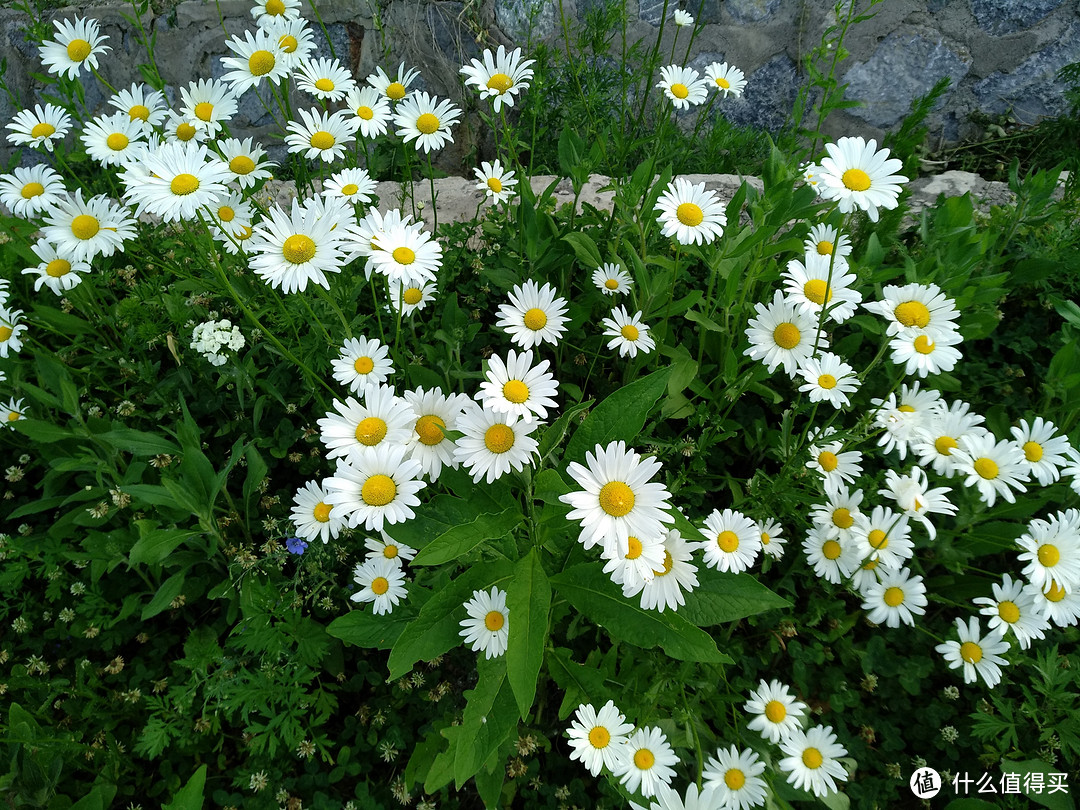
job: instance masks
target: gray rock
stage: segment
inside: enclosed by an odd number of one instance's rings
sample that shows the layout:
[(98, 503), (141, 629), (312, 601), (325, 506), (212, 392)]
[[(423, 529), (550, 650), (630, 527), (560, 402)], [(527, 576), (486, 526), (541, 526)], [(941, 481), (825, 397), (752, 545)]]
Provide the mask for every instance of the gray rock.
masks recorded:
[(333, 46), (332, 52), (326, 36), (316, 21), (312, 26), (315, 44), (314, 57), (319, 58), (329, 58), (334, 55), (343, 65), (348, 66), (350, 59), (350, 39), (345, 25), (338, 23), (326, 25), (326, 33), (329, 37), (329, 41)]
[(738, 23), (755, 23), (764, 21), (772, 17), (780, 6), (780, 0), (725, 0), (724, 7)]
[[(664, 6), (664, 0), (641, 0), (639, 4), (639, 19), (652, 25), (659, 25), (662, 18)], [(674, 0), (671, 0), (668, 4), (670, 13), (675, 4)]]
[(1041, 118), (1063, 114), (1069, 108), (1063, 94), (1067, 86), (1056, 79), (1056, 73), (1061, 67), (1080, 60), (1080, 25), (1070, 25), (1057, 42), (1032, 55), (1011, 72), (996, 72), (974, 85), (973, 89), (980, 108), (985, 112), (1000, 113), (1010, 111), (1015, 118), (1023, 123), (1034, 123)]
[(972, 11), (979, 26), (993, 35), (998, 36), (1029, 28), (1062, 4), (1062, 0), (971, 0)]
[(851, 67), (843, 79), (848, 85), (846, 98), (862, 101), (865, 106), (850, 109), (849, 113), (876, 127), (887, 129), (900, 122), (909, 111), (912, 102), (918, 97), (926, 94), (940, 78), (947, 76), (952, 79), (953, 87), (968, 73), (971, 59), (965, 59), (947, 47), (939, 37), (935, 42), (916, 33), (906, 34), (894, 33), (886, 37), (867, 61)]
[(530, 39), (534, 41), (546, 40), (554, 33), (558, 20), (558, 3), (543, 0), (495, 0), (495, 20), (500, 29), (513, 40), (523, 44)]
[(465, 4), (459, 2), (443, 2), (428, 4), (425, 10), (432, 39), (438, 51), (454, 63), (463, 65), (468, 63), (474, 58), (480, 58), (481, 51), (474, 36), (459, 20)]
[(778, 54), (747, 77), (747, 85), (742, 98), (724, 98), (717, 102), (715, 109), (733, 123), (740, 126), (753, 126), (776, 133), (788, 123), (800, 82), (795, 63), (786, 54)]

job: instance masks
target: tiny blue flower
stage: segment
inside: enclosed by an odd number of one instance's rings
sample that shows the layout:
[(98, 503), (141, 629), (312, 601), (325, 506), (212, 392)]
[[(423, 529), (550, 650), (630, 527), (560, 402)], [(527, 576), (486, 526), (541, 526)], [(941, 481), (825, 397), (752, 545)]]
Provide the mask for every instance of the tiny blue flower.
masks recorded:
[(304, 554), (308, 546), (307, 542), (298, 537), (286, 538), (285, 544), (288, 552), (299, 556)]

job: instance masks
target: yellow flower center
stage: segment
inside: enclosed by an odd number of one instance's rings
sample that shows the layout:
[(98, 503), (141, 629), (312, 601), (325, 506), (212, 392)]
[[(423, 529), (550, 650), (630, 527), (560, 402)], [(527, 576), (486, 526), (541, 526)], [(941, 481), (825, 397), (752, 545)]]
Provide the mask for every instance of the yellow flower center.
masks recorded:
[(883, 596), (883, 600), (885, 604), (891, 607), (896, 607), (903, 603), (904, 599), (904, 593), (902, 589), (895, 586), (893, 586), (886, 589)]
[(256, 77), (265, 75), (274, 69), (276, 62), (274, 54), (266, 50), (256, 50), (249, 58), (248, 64), (250, 73)]
[(175, 176), (170, 184), (170, 189), (173, 194), (180, 196), (184, 196), (192, 193), (198, 189), (200, 185), (198, 178), (191, 174), (186, 173), (182, 173)]
[(404, 291), (403, 298), (404, 303), (410, 305), (416, 305), (422, 300), (422, 292), (419, 288), (411, 287)]
[(889, 541), (885, 532), (879, 529), (872, 529), (868, 535), (868, 541), (872, 547), (879, 550), (887, 548)]
[(618, 289), (619, 284), (618, 279), (610, 278), (604, 281), (604, 285), (607, 289), (612, 290)]
[(138, 119), (147, 122), (150, 115), (150, 109), (145, 105), (137, 104), (129, 108), (129, 120), (133, 120)]
[(507, 75), (503, 73), (496, 73), (491, 76), (487, 83), (487, 87), (496, 91), (500, 95), (508, 91), (513, 85), (512, 79)]
[(526, 402), (530, 394), (528, 386), (523, 382), (519, 380), (509, 380), (504, 385), (502, 391), (505, 398), (512, 403), (519, 404)]
[(624, 339), (632, 341), (638, 340), (640, 334), (638, 328), (630, 323), (621, 328), (620, 333)]
[(253, 234), (253, 229), (249, 226), (243, 226), (240, 230), (234, 237), (239, 241), (243, 241), (249, 239)]
[(267, 0), (265, 6), (265, 10), (268, 15), (277, 16), (284, 14), (286, 10), (283, 0)]
[(419, 418), (416, 423), (415, 430), (421, 443), (427, 446), (433, 446), (438, 444), (443, 440), (444, 436), (443, 430), (447, 427), (444, 420), (436, 415), (424, 415)]
[(639, 538), (635, 536), (630, 536), (628, 539), (628, 551), (626, 555), (626, 559), (638, 559), (643, 552), (643, 546)]
[(1049, 588), (1043, 593), (1046, 599), (1052, 602), (1059, 602), (1063, 600), (1066, 594), (1065, 589), (1055, 582), (1052, 582)]
[(396, 485), (390, 476), (383, 474), (376, 474), (369, 477), (362, 486), (361, 497), (365, 504), (372, 506), (384, 506), (394, 500), (397, 490)]
[(325, 150), (331, 149), (336, 143), (334, 136), (328, 132), (321, 130), (312, 134), (309, 141), (311, 146), (316, 149)]
[(1059, 550), (1055, 545), (1049, 544), (1044, 544), (1038, 548), (1037, 555), (1040, 564), (1048, 568), (1056, 566), (1060, 560), (1060, 554)]
[(864, 191), (871, 187), (871, 180), (868, 174), (863, 170), (856, 168), (852, 168), (845, 171), (842, 176), (842, 181), (845, 187), (853, 191)]
[(196, 117), (200, 120), (206, 122), (210, 121), (213, 113), (214, 107), (212, 103), (208, 102), (200, 102), (195, 105), (194, 112)]
[(740, 769), (732, 768), (725, 773), (724, 780), (727, 787), (732, 790), (738, 790), (742, 788), (746, 781), (745, 775)]
[(423, 113), (417, 118), (416, 127), (422, 134), (431, 134), (437, 131), (440, 125), (439, 119), (433, 113)]
[(393, 544), (386, 544), (383, 549), (383, 556), (388, 559), (393, 559), (397, 557), (399, 553), (398, 547)]
[(359, 106), (356, 111), (357, 116), (364, 120), (372, 120), (374, 116), (372, 108), (365, 106)]
[(389, 84), (386, 89), (386, 95), (393, 100), (399, 100), (405, 97), (406, 93), (406, 89), (402, 83), (396, 81)]
[(255, 162), (248, 156), (244, 155), (239, 155), (230, 159), (229, 168), (233, 173), (240, 175), (246, 175), (255, 170), (256, 166)]
[(898, 411), (905, 413), (911, 413), (915, 412), (915, 408), (909, 404), (903, 404), (898, 407)]
[(810, 279), (804, 285), (803, 291), (806, 298), (817, 305), (822, 305), (832, 299), (833, 292), (828, 286), (825, 280), (819, 279)]
[(595, 726), (589, 731), (588, 736), (589, 743), (593, 748), (600, 749), (606, 748), (610, 742), (610, 734), (608, 730), (601, 726)]
[(403, 265), (408, 265), (413, 263), (416, 259), (416, 255), (413, 250), (404, 246), (393, 249), (392, 256), (396, 262)]
[(773, 723), (779, 723), (786, 719), (787, 713), (785, 705), (781, 701), (773, 699), (767, 702), (765, 709), (765, 715), (768, 720)]
[(969, 663), (974, 664), (978, 663), (983, 658), (983, 652), (980, 646), (973, 642), (968, 641), (961, 644), (960, 653), (963, 660)]
[(1039, 462), (1043, 456), (1044, 451), (1042, 445), (1034, 441), (1028, 441), (1022, 447), (1026, 460), (1030, 462)]
[(700, 225), (703, 220), (704, 216), (702, 209), (694, 203), (690, 202), (684, 202), (679, 205), (676, 210), (676, 216), (681, 224), (693, 227)]
[(352, 196), (356, 194), (359, 190), (358, 185), (354, 183), (350, 183), (345, 185), (341, 189), (341, 193), (346, 196)]
[(795, 325), (789, 322), (785, 322), (778, 325), (774, 330), (773, 336), (775, 344), (784, 349), (790, 350), (797, 346), (800, 342), (801, 338), (801, 332)]
[(817, 748), (809, 747), (802, 754), (802, 762), (807, 768), (815, 770), (821, 767), (823, 763), (823, 756)]
[(873, 570), (877, 567), (880, 562), (880, 558), (874, 558), (876, 559), (869, 560), (861, 566), (863, 570)]
[(1020, 617), (1020, 612), (1018, 606), (1012, 601), (1005, 600), (998, 604), (998, 614), (1002, 620), (1010, 624), (1017, 622)]
[(637, 750), (634, 755), (633, 760), (635, 767), (641, 770), (648, 770), (652, 768), (655, 762), (655, 756), (650, 750), (643, 748)]
[(669, 551), (665, 548), (665, 553), (664, 562), (662, 570), (654, 570), (653, 573), (656, 576), (665, 576), (673, 569), (673, 559)]
[(985, 457), (980, 457), (974, 462), (973, 466), (976, 472), (984, 479), (991, 480), (997, 478), (999, 473), (999, 467), (992, 459)]
[(626, 483), (619, 481), (612, 481), (607, 483), (601, 488), (598, 498), (600, 506), (605, 513), (614, 517), (621, 517), (627, 514), (635, 507), (635, 496), (632, 490)]
[(546, 326), (548, 319), (546, 314), (541, 308), (531, 308), (524, 313), (523, 320), (525, 326), (533, 331), (537, 331), (542, 329)]
[(383, 595), (389, 590), (389, 581), (384, 577), (377, 577), (373, 579), (370, 588), (377, 595)]
[(106, 139), (106, 144), (112, 151), (121, 151), (127, 148), (130, 142), (127, 136), (122, 133), (111, 133)]
[(365, 375), (371, 373), (374, 367), (374, 361), (369, 356), (363, 356), (356, 359), (353, 364), (355, 372)]
[(718, 86), (723, 89), (730, 89), (731, 85), (728, 79), (721, 77), (717, 77), (715, 81)]
[(13, 329), (11, 327), (4, 325), (0, 325), (0, 342), (6, 342), (10, 338), (13, 333)]
[(820, 374), (818, 380), (818, 384), (820, 388), (830, 390), (836, 387), (837, 383), (835, 376), (828, 374)]
[(670, 90), (673, 95), (680, 99), (685, 99), (688, 97), (689, 93), (688, 89), (685, 84), (679, 83), (672, 83)]
[(295, 36), (287, 34), (279, 37), (279, 46), (285, 53), (294, 53), (298, 47), (298, 42)]
[(364, 418), (358, 423), (354, 434), (357, 441), (362, 444), (369, 447), (377, 445), (386, 437), (388, 429), (386, 422), (381, 418), (372, 416)]
[(35, 182), (26, 183), (22, 188), (21, 193), (22, 199), (31, 199), (44, 193), (44, 187), (41, 183)]
[(841, 546), (836, 540), (828, 540), (823, 544), (822, 549), (823, 556), (827, 559), (834, 560), (838, 558), (841, 554)]
[(56, 131), (55, 127), (51, 124), (46, 122), (40, 122), (35, 124), (30, 133), (32, 138), (46, 138), (54, 134)]
[(294, 234), (284, 241), (282, 250), (284, 259), (293, 264), (301, 264), (310, 261), (316, 253), (316, 244), (309, 236), (302, 234)]
[(489, 189), (496, 194), (500, 193), (503, 189), (503, 185), (500, 179), (495, 177), (492, 177), (487, 180), (486, 184)]
[(761, 532), (761, 541), (762, 545), (768, 545), (771, 541), (769, 534), (765, 532)]
[(510, 450), (513, 446), (515, 438), (513, 430), (508, 426), (504, 424), (495, 424), (488, 428), (484, 438), (485, 446), (491, 453), (501, 454)]
[(21, 414), (17, 412), (13, 411), (7, 415), (7, 421), (12, 422), (17, 421), (21, 418)]
[(320, 78), (314, 82), (315, 89), (325, 92), (332, 92), (335, 88), (334, 82), (328, 78)]
[(81, 39), (74, 39), (67, 45), (67, 53), (70, 59), (74, 62), (82, 62), (90, 55), (92, 48), (88, 41)]
[(918, 335), (913, 344), (915, 351), (924, 355), (929, 355), (935, 350), (935, 343), (926, 336), (924, 335)]
[(825, 240), (820, 240), (816, 246), (816, 250), (819, 255), (832, 255), (834, 251), (834, 245), (831, 241)]
[(49, 262), (46, 267), (46, 274), (51, 277), (56, 278), (62, 277), (70, 272), (71, 268), (71, 264), (66, 260), (57, 258)]
[(717, 539), (718, 546), (726, 553), (734, 552), (739, 546), (739, 540), (737, 534), (730, 530), (724, 530), (718, 534)]
[(484, 620), (485, 626), (489, 631), (495, 632), (501, 629), (505, 623), (505, 618), (501, 611), (494, 610), (487, 613)]
[(235, 217), (235, 213), (234, 209), (226, 205), (220, 207), (218, 210), (218, 217), (221, 222), (231, 222)]
[(819, 454), (817, 461), (824, 472), (831, 472), (837, 468), (838, 464), (838, 459), (836, 455), (830, 451), (824, 451)]
[(905, 326), (916, 326), (920, 328), (924, 328), (930, 323), (930, 313), (927, 307), (921, 302), (914, 300), (899, 303), (894, 310), (894, 315), (899, 322)]
[(934, 443), (935, 448), (938, 453), (945, 456), (950, 456), (952, 450), (958, 447), (956, 440), (949, 436), (943, 435), (936, 439)]
[(72, 220), (71, 227), (72, 232), (75, 237), (84, 240), (90, 239), (97, 235), (100, 229), (100, 222), (94, 217), (87, 214), (82, 214), (77, 216)]
[(332, 506), (320, 501), (313, 509), (313, 516), (317, 522), (328, 522)]
[(834, 510), (832, 517), (833, 523), (838, 527), (842, 529), (850, 528), (854, 521), (849, 510), (843, 506)]

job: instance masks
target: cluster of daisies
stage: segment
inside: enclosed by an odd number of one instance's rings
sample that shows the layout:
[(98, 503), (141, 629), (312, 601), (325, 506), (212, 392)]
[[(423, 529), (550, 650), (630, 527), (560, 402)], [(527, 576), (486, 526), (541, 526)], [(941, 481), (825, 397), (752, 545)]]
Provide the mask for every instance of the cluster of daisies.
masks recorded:
[[(691, 782), (683, 796), (670, 786), (679, 760), (664, 733), (657, 727), (636, 728), (630, 724), (611, 700), (598, 711), (590, 704), (580, 705), (567, 732), (572, 750), (570, 759), (581, 761), (594, 777), (606, 769), (630, 791), (654, 800), (647, 810), (744, 810), (763, 804), (769, 790), (763, 775), (768, 765), (753, 748), (721, 747), (704, 763), (701, 790)], [(766, 742), (779, 746), (781, 755), (775, 766), (792, 785), (821, 797), (838, 790), (837, 781), (847, 780), (847, 771), (840, 759), (848, 755), (830, 727), (817, 726), (803, 730), (803, 719), (809, 716), (808, 707), (792, 695), (787, 686), (775, 680), (767, 683), (763, 679), (744, 707), (749, 720), (747, 729), (760, 732)], [(632, 801), (635, 810), (646, 810)]]
[[(9, 309), (9, 291), (10, 283), (5, 279), (0, 279), (0, 358), (7, 359), (10, 353), (17, 353), (22, 347), (21, 333), (27, 328), (21, 321), (22, 311)], [(24, 418), (26, 414), (22, 400), (11, 397), (7, 403), (0, 402), (0, 423), (10, 429), (13, 423)], [(4, 382), (7, 378), (6, 372), (0, 369), (0, 382)]]

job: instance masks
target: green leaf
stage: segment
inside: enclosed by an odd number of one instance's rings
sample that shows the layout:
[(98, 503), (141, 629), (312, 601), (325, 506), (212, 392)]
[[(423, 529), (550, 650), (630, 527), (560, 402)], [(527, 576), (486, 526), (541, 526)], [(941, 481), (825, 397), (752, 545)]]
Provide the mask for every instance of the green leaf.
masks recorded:
[(548, 672), (557, 685), (564, 691), (564, 698), (559, 710), (559, 719), (563, 720), (582, 703), (591, 703), (597, 707), (610, 698), (610, 691), (604, 686), (605, 676), (597, 669), (573, 662), (571, 650), (564, 648), (556, 648), (548, 651), (547, 660)]
[(708, 331), (713, 332), (723, 332), (724, 328), (720, 325), (699, 311), (690, 309), (684, 313), (684, 317), (688, 320), (701, 326)]
[[(1026, 760), (1021, 762), (1009, 761), (1002, 761), (1001, 765), (1004, 772), (1018, 774), (1020, 778), (1020, 786), (1023, 793), (1031, 802), (1051, 810), (1074, 810), (1075, 805), (1071, 796), (1068, 792), (1058, 791), (1051, 793), (1047, 789), (1050, 783), (1050, 774), (1061, 773), (1046, 763), (1040, 760)], [(1028, 791), (1024, 781), (1028, 774), (1043, 774), (1044, 792)]]
[(679, 609), (679, 614), (695, 625), (703, 627), (726, 623), (774, 609), (790, 607), (791, 603), (764, 586), (753, 575), (724, 573), (709, 569), (699, 573), (699, 586), (686, 595), (686, 604)]
[(116, 787), (111, 785), (95, 785), (88, 794), (78, 801), (70, 806), (69, 810), (104, 810), (111, 802), (115, 796), (116, 792)]
[(170, 803), (163, 805), (162, 810), (199, 810), (203, 807), (204, 799), (203, 795), (206, 779), (207, 765), (202, 765), (196, 771), (182, 789), (174, 795)]
[(622, 440), (630, 444), (637, 437), (645, 423), (648, 414), (665, 392), (671, 368), (665, 367), (619, 389), (610, 395), (596, 407), (574, 433), (569, 442), (565, 455), (568, 460), (584, 461), (586, 452), (591, 452), (598, 446), (605, 446), (614, 441)]
[(45, 443), (50, 443), (72, 438), (77, 435), (70, 430), (47, 422), (27, 418), (8, 423), (16, 432), (24, 435), (36, 442)]
[(535, 547), (514, 566), (513, 574), (507, 589), (507, 606), (513, 632), (508, 634), (507, 673), (522, 720), (526, 719), (534, 700), (539, 672), (542, 663), (548, 628), (548, 612), (551, 601), (550, 586)]
[(129, 564), (157, 564), (162, 562), (179, 546), (191, 538), (198, 536), (197, 532), (178, 529), (158, 529), (158, 521), (144, 520), (137, 520), (135, 524), (139, 532), (139, 537), (129, 553)]
[(158, 435), (131, 429), (116, 429), (97, 434), (99, 439), (122, 451), (141, 456), (153, 456), (163, 454), (177, 455), (180, 451), (176, 444)]
[(181, 571), (171, 576), (162, 583), (152, 600), (142, 611), (141, 618), (144, 621), (159, 614), (168, 608), (173, 601), (182, 591), (186, 571)]
[[(437, 565), (454, 560), (466, 554), (488, 540), (504, 537), (520, 523), (523, 517), (517, 506), (513, 505), (496, 514), (478, 514), (472, 521), (455, 525), (436, 537), (419, 551), (411, 562), (412, 565)], [(440, 495), (427, 504), (429, 508), (436, 501), (442, 499), (442, 505), (457, 501), (467, 509), (472, 508), (459, 499), (446, 495)], [(440, 507), (425, 509), (429, 515)]]
[(505, 655), (492, 659), (478, 658), (477, 666), (479, 677), (476, 688), (465, 694), (467, 701), (461, 724), (462, 731), (457, 740), (454, 762), (454, 773), (456, 785), (459, 789), (470, 777), (474, 776), (488, 759), (517, 727), (517, 714), (512, 690), (506, 679), (506, 666)]
[(376, 615), (370, 610), (353, 610), (332, 621), (326, 629), (328, 634), (345, 642), (361, 648), (392, 649), (410, 622), (415, 618), (415, 614), (409, 611), (403, 605), (388, 615)]
[(659, 646), (671, 657), (683, 660), (710, 663), (732, 663), (732, 659), (718, 650), (714, 640), (706, 633), (675, 612), (667, 610), (662, 612), (642, 610), (637, 600), (627, 600), (603, 572), (599, 563), (585, 563), (570, 568), (551, 578), (551, 582), (562, 596), (581, 613), (608, 632), (614, 638), (646, 649)]
[(588, 235), (579, 231), (572, 231), (562, 237), (564, 241), (568, 242), (574, 251), (580, 263), (585, 267), (591, 270), (601, 267), (603, 261), (599, 250), (593, 239)]
[(539, 441), (538, 454), (542, 462), (558, 445), (567, 433), (570, 421), (580, 413), (589, 408), (595, 400), (590, 399), (566, 409), (551, 426), (545, 430)]
[(50, 307), (35, 305), (32, 306), (33, 317), (52, 327), (56, 331), (66, 335), (91, 334), (96, 334), (98, 330), (85, 320)]
[(553, 468), (548, 468), (543, 470), (534, 478), (533, 491), (534, 500), (538, 500), (547, 503), (562, 504), (558, 497), (573, 490), (565, 481), (557, 470)]

